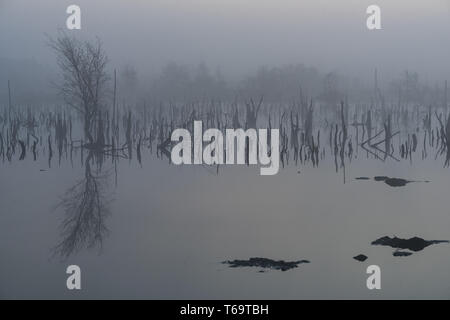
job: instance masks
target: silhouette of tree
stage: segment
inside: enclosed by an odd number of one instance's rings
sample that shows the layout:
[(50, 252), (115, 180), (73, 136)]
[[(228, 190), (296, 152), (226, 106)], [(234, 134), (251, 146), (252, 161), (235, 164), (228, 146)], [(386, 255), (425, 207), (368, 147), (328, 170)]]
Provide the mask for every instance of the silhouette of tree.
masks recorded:
[(100, 110), (106, 87), (106, 84), (109, 78), (106, 72), (107, 56), (103, 49), (101, 41), (97, 38), (96, 42), (92, 43), (87, 41), (82, 42), (61, 32), (56, 39), (50, 38), (49, 45), (55, 52), (57, 56), (57, 62), (62, 74), (62, 80), (58, 87), (66, 102), (71, 106), (82, 114), (84, 118), (84, 133), (86, 138), (90, 144), (95, 143), (91, 130), (94, 121)]
[(55, 254), (59, 255), (65, 258), (78, 251), (84, 248), (93, 248), (97, 246), (101, 248), (104, 237), (108, 234), (108, 230), (105, 225), (105, 218), (110, 215), (109, 205), (110, 199), (106, 196), (106, 191), (108, 174), (98, 175), (93, 174), (90, 163), (94, 156), (91, 151), (85, 161), (85, 172), (84, 177), (73, 186), (66, 191), (57, 207), (62, 207), (65, 212), (65, 217), (61, 225), (61, 235), (63, 239), (54, 249)]

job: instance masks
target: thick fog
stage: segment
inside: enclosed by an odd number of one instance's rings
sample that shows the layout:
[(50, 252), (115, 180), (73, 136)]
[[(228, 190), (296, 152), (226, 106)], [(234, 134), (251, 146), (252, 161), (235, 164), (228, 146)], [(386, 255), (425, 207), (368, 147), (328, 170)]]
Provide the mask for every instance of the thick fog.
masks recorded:
[[(450, 298), (450, 217), (449, 212), (450, 166), (450, 0), (46, 0), (0, 0), (0, 299), (33, 298), (278, 299), (305, 298), (371, 299)], [(66, 8), (74, 3), (81, 7), (81, 31), (68, 31)], [(366, 8), (374, 3), (381, 7), (381, 30), (368, 30)], [(70, 290), (72, 276), (65, 272), (70, 264), (82, 268), (82, 290)], [(371, 290), (371, 267), (382, 268), (382, 290)], [(264, 163), (274, 168), (272, 176), (260, 176)], [(103, 46), (94, 46), (97, 36)]]
[[(0, 96), (4, 104), (8, 78), (12, 83), (16, 98), (28, 102), (45, 93), (51, 96), (50, 82), (56, 69), (54, 55), (46, 45), (46, 35), (56, 36), (58, 28), (65, 29), (67, 5), (76, 3), (82, 9), (82, 31), (67, 31), (76, 37), (91, 39), (97, 36), (102, 40), (110, 61), (109, 68), (136, 71), (142, 92), (150, 87), (150, 79), (157, 78), (164, 67), (171, 62), (194, 69), (204, 64), (212, 74), (222, 76), (228, 81), (236, 81), (252, 75), (260, 66), (275, 67), (302, 64), (307, 68), (312, 67), (324, 74), (335, 72), (353, 79), (357, 77), (372, 87), (374, 69), (378, 68), (379, 83), (393, 79), (406, 70), (419, 73), (421, 80), (433, 87), (450, 76), (448, 61), (450, 54), (450, 0), (413, 1), (407, 0), (388, 1), (345, 0), (337, 1), (311, 0), (282, 0), (278, 1), (260, 0), (157, 0), (145, 1), (79, 0), (75, 1), (47, 0), (36, 1), (2, 0), (0, 6)], [(366, 26), (366, 8), (371, 4), (380, 5), (382, 30), (369, 31)]]

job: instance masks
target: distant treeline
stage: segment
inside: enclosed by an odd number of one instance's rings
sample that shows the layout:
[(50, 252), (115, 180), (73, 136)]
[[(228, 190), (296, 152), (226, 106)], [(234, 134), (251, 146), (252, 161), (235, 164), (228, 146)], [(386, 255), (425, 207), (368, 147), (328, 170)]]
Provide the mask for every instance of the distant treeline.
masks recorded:
[[(204, 62), (196, 66), (191, 66), (170, 62), (153, 74), (145, 74), (135, 67), (129, 64), (117, 68), (117, 92), (118, 102), (131, 105), (145, 101), (153, 103), (165, 102), (184, 103), (212, 100), (217, 100), (230, 102), (264, 96), (264, 101), (272, 103), (291, 103), (304, 95), (326, 103), (334, 104), (346, 99), (356, 102), (384, 101), (390, 104), (406, 105), (413, 104), (442, 106), (447, 104), (447, 87), (445, 82), (436, 82), (432, 84), (422, 82), (418, 74), (410, 71), (405, 71), (395, 79), (387, 81), (379, 81), (375, 68), (368, 77), (370, 81), (348, 77), (337, 72), (322, 72), (315, 68), (305, 66), (301, 64), (272, 67), (263, 66), (245, 76), (238, 79), (228, 79), (220, 68), (209, 68)], [(32, 105), (61, 102), (52, 83), (57, 78), (56, 69), (45, 67), (34, 61), (17, 61), (9, 59), (0, 59), (0, 105), (8, 105), (8, 81), (9, 79), (13, 105)], [(110, 70), (111, 77), (115, 71)], [(109, 68), (115, 69), (110, 64)]]

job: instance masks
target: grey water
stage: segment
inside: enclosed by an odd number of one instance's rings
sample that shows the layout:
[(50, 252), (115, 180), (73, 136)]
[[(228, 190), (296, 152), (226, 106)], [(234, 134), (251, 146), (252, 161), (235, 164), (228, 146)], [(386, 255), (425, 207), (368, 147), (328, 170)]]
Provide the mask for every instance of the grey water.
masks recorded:
[[(63, 152), (60, 161), (55, 144), (50, 162), (45, 141), (40, 147), (36, 161), (28, 147), (25, 159), (19, 160), (19, 151), (0, 163), (0, 297), (8, 299), (19, 298), (142, 298), (165, 299), (279, 299), (320, 298), (359, 299), (450, 298), (449, 273), (450, 265), (449, 244), (435, 245), (406, 257), (393, 255), (391, 248), (369, 245), (373, 241), (383, 236), (396, 236), (401, 238), (450, 239), (450, 220), (448, 192), (450, 188), (450, 171), (445, 165), (445, 156), (430, 148), (428, 158), (422, 152), (423, 130), (417, 133), (420, 147), (408, 158), (400, 158), (397, 143), (392, 154), (400, 159), (376, 157), (359, 147), (350, 157), (345, 152), (344, 166), (336, 166), (325, 133), (322, 139), (323, 154), (317, 167), (309, 161), (295, 164), (291, 155), (288, 164), (273, 176), (259, 176), (259, 167), (243, 165), (213, 167), (170, 164), (169, 160), (142, 146), (140, 163), (135, 157), (115, 161), (107, 156), (99, 167), (84, 148)], [(88, 198), (101, 205), (91, 218), (63, 229), (70, 209), (92, 184), (89, 175), (98, 181), (98, 198)], [(287, 271), (270, 270), (261, 274), (258, 268), (230, 268), (221, 261), (262, 257), (290, 261), (306, 259), (311, 262)], [(79, 265), (82, 271), (82, 291), (69, 291), (66, 287), (66, 267), (72, 264)], [(373, 264), (381, 267), (381, 290), (368, 290), (366, 286), (366, 267)], [(397, 189), (372, 178), (376, 176), (396, 177), (429, 183), (411, 183)], [(356, 126), (348, 126), (348, 133), (352, 140), (356, 138)], [(361, 263), (352, 258), (360, 253), (369, 258)], [(370, 180), (357, 180), (364, 175)]]

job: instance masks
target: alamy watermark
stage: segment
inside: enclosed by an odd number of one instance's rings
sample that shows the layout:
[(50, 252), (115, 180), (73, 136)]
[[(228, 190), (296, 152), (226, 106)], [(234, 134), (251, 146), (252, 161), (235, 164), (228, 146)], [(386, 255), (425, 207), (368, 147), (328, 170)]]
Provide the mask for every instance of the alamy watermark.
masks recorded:
[[(225, 129), (225, 137), (220, 129), (210, 128), (203, 132), (203, 126), (202, 121), (194, 121), (193, 130), (193, 138), (187, 129), (182, 128), (176, 129), (172, 132), (171, 141), (178, 143), (171, 149), (171, 159), (173, 163), (177, 165), (184, 164), (204, 164), (208, 165), (233, 164), (247, 164), (254, 165), (261, 164), (260, 175), (275, 175), (279, 169), (279, 130), (277, 129)], [(205, 147), (202, 146), (207, 143)]]

